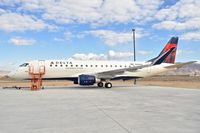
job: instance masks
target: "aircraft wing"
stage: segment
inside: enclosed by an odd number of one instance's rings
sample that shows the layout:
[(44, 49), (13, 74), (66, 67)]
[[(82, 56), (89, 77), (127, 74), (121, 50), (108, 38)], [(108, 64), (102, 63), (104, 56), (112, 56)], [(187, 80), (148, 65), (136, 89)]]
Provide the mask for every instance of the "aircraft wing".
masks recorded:
[(182, 63), (171, 65), (172, 66), (167, 66), (164, 68), (180, 68), (186, 65), (191, 64), (196, 62), (198, 61), (191, 61), (189, 62)]
[(143, 68), (153, 66), (150, 64), (146, 65), (144, 65), (132, 67), (120, 69), (118, 69), (107, 71), (100, 72), (95, 74), (97, 77), (101, 79), (101, 78), (104, 79), (110, 79), (117, 75), (121, 75), (122, 74), (126, 71), (131, 72), (137, 71), (138, 69), (142, 69)]

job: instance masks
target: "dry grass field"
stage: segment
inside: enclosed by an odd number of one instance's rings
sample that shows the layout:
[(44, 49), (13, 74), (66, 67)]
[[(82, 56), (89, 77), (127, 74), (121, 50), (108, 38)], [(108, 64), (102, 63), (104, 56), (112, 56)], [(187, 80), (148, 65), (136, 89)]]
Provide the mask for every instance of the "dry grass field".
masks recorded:
[(156, 76), (142, 79), (138, 80), (138, 84), (154, 86), (162, 86), (171, 87), (188, 88), (193, 88), (200, 89), (200, 77), (183, 76), (176, 76), (172, 75), (174, 76)]
[[(180, 76), (156, 76), (152, 77), (140, 79), (137, 80), (137, 84), (139, 85), (156, 86), (164, 86), (171, 87), (188, 88), (193, 88), (200, 89), (200, 77), (181, 76)], [(0, 78), (0, 87), (9, 87), (13, 86), (28, 87), (30, 86), (30, 81), (21, 81), (13, 80), (5, 78)], [(65, 81), (45, 81), (43, 82), (43, 86), (74, 86), (74, 84), (72, 82), (63, 80)], [(133, 83), (133, 81), (112, 81), (114, 87), (119, 85), (122, 86), (131, 86)]]

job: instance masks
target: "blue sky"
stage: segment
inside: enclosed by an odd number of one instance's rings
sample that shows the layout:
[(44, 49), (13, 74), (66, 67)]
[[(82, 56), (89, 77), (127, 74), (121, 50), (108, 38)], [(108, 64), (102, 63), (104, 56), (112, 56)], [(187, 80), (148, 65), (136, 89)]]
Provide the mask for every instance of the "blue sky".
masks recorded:
[(198, 0), (140, 0), (122, 0), (118, 1), (114, 0), (83, 0), (79, 1), (69, 0), (37, 0), (33, 1), (21, 0), (0, 0), (0, 67), (2, 70), (6, 66), (12, 67), (14, 65), (22, 63), (29, 60), (40, 59), (69, 59), (69, 58), (81, 60), (133, 60), (132, 35), (132, 28), (136, 28), (136, 42), (137, 60), (147, 60), (152, 58), (158, 54), (162, 49), (171, 36), (178, 36), (180, 37), (176, 61), (180, 62), (200, 59), (200, 1)]

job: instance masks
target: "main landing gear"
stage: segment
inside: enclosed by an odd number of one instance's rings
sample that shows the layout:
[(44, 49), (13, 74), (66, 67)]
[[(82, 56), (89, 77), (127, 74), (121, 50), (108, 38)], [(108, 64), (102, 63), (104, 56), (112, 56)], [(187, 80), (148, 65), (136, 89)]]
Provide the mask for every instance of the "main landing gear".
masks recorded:
[[(108, 82), (105, 83), (105, 88), (112, 88), (112, 83)], [(97, 84), (98, 87), (103, 87), (104, 83), (103, 85), (103, 82), (100, 82), (98, 83)]]

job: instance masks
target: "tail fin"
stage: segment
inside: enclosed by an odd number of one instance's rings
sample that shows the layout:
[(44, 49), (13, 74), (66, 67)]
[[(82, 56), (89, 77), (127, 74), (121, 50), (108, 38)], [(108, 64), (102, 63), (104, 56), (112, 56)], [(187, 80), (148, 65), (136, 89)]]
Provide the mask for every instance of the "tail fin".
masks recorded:
[(178, 43), (178, 37), (172, 37), (165, 46), (163, 50), (161, 52), (157, 57), (150, 60), (147, 62), (154, 62), (158, 58), (168, 51), (173, 48), (173, 51), (163, 60), (164, 61), (160, 63), (173, 63), (174, 64), (176, 56), (176, 52)]
[(156, 65), (160, 64), (165, 60), (166, 60), (167, 57), (172, 53), (175, 48), (176, 47), (172, 47), (171, 49), (160, 55), (152, 62), (152, 65)]
[(172, 37), (166, 45), (159, 55), (160, 55), (167, 51), (173, 47), (174, 47), (174, 49), (171, 54), (167, 56), (167, 58), (162, 62), (167, 63), (173, 63), (174, 64), (176, 56), (176, 53), (178, 41), (178, 37)]

